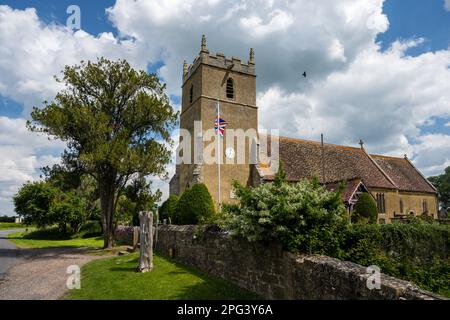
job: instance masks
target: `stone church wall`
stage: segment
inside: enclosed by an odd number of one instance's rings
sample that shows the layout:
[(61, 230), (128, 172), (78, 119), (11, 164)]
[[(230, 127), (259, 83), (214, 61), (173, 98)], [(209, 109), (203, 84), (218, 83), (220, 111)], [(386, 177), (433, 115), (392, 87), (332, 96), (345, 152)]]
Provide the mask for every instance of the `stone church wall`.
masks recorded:
[(156, 250), (166, 256), (170, 254), (178, 261), (198, 268), (203, 271), (225, 279), (241, 287), (254, 292), (267, 299), (442, 299), (436, 295), (422, 290), (408, 282), (381, 274), (381, 289), (368, 289), (366, 268), (350, 262), (346, 262), (325, 256), (292, 254), (282, 250), (277, 244), (263, 245), (234, 238), (211, 227), (203, 227), (202, 233), (198, 231), (196, 226), (186, 226), (164, 225), (158, 229), (158, 240), (156, 244)]
[[(385, 219), (386, 222), (392, 222), (392, 220), (402, 214), (407, 216), (410, 211), (414, 211), (414, 215), (419, 216), (423, 214), (423, 201), (426, 200), (428, 208), (428, 214), (437, 220), (438, 216), (437, 213), (438, 205), (437, 198), (435, 194), (404, 192), (400, 191), (400, 192), (384, 189), (378, 189), (372, 188), (370, 191), (375, 199), (377, 193), (383, 193), (385, 196), (385, 205), (386, 209), (384, 214), (379, 214), (379, 218)], [(400, 198), (403, 202), (403, 212), (400, 211)]]

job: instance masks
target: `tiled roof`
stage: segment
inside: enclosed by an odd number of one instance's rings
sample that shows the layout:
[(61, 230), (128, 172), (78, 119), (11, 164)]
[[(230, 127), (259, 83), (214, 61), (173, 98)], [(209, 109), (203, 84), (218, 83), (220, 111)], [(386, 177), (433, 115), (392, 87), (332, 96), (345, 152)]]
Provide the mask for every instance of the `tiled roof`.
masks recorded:
[(393, 157), (380, 155), (371, 155), (371, 156), (383, 170), (387, 174), (388, 174), (393, 181), (398, 186), (399, 190), (405, 191), (420, 192), (426, 192), (435, 193), (436, 191), (432, 185), (428, 182), (412, 164), (408, 159), (404, 158)]
[[(322, 180), (322, 163), (324, 163), (325, 180), (325, 184), (338, 181), (350, 181), (359, 177), (368, 188), (377, 188), (398, 189), (397, 182), (401, 190), (407, 190), (425, 192), (435, 192), (421, 175), (409, 162), (399, 165), (399, 164), (387, 166), (387, 162), (380, 160), (376, 157), (372, 158), (364, 149), (357, 147), (352, 147), (329, 144), (324, 144), (323, 151), (323, 156), (324, 162), (322, 161), (322, 146), (320, 142), (283, 137), (279, 137), (279, 157), (283, 164), (289, 181), (295, 181), (316, 176)], [(265, 161), (263, 156), (260, 156), (261, 162), (260, 167), (263, 167), (262, 173), (265, 180), (272, 180), (275, 173)], [(268, 149), (270, 150), (271, 142), (270, 135), (267, 140)], [(403, 162), (408, 160), (401, 159)]]

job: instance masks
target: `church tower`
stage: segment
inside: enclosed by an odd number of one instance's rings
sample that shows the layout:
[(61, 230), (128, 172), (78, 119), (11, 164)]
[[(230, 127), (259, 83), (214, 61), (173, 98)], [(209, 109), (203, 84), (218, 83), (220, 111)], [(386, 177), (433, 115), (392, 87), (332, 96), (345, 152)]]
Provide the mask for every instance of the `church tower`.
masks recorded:
[[(253, 49), (250, 49), (248, 62), (244, 63), (237, 57), (227, 58), (223, 53), (210, 54), (206, 44), (206, 39), (203, 34), (199, 54), (191, 65), (183, 64), (182, 87), (182, 106), (180, 118), (180, 128), (189, 131), (191, 138), (191, 151), (189, 163), (181, 163), (176, 165), (176, 172), (170, 183), (170, 193), (181, 195), (185, 189), (200, 181), (206, 185), (216, 203), (224, 203), (232, 201), (234, 197), (231, 184), (233, 180), (238, 180), (241, 184), (248, 185), (251, 173), (250, 164), (252, 160), (251, 149), (257, 138), (257, 132), (258, 126), (256, 100), (256, 81), (254, 55)], [(203, 156), (211, 143), (216, 143), (218, 138), (222, 157), (220, 157), (220, 164), (207, 162)], [(217, 104), (219, 104), (220, 118), (226, 121), (226, 128), (223, 137), (216, 135), (206, 137), (205, 132), (214, 128), (217, 117)], [(239, 138), (230, 138), (229, 133), (234, 132), (245, 133), (245, 146), (243, 151), (237, 144)], [(197, 148), (193, 147), (197, 142)]]

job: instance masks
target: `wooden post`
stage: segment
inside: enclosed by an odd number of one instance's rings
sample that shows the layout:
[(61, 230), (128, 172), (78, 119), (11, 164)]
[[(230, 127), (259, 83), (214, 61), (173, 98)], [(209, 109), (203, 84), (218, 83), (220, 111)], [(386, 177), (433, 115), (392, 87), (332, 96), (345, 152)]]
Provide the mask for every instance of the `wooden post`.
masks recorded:
[(146, 272), (152, 270), (153, 266), (153, 216), (152, 212), (141, 211), (139, 214), (140, 224), (140, 249), (139, 264), (137, 268), (137, 272)]

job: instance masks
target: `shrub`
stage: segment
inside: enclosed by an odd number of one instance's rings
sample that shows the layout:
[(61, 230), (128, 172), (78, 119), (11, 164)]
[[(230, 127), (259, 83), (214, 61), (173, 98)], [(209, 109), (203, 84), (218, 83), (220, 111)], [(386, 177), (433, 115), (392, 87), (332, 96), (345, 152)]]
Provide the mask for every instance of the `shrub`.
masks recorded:
[(361, 193), (359, 198), (354, 208), (352, 216), (352, 222), (359, 222), (366, 221), (370, 223), (376, 223), (377, 221), (378, 213), (377, 206), (375, 201), (371, 195), (367, 193)]
[(14, 197), (14, 203), (16, 212), (24, 217), (25, 224), (34, 224), (39, 228), (45, 228), (54, 225), (58, 225), (59, 232), (66, 233), (77, 233), (87, 218), (88, 213), (86, 201), (81, 197), (72, 191), (64, 192), (57, 188), (47, 181), (40, 182), (31, 182), (22, 186)]
[(177, 207), (179, 199), (180, 198), (176, 195), (170, 195), (167, 200), (163, 202), (159, 209), (160, 220), (167, 219), (167, 223), (169, 221), (173, 224), (179, 224), (180, 222), (179, 216), (177, 214)]
[(48, 182), (30, 182), (25, 184), (24, 184), (13, 198), (14, 202), (15, 210), (18, 214), (24, 217), (24, 224), (36, 224), (38, 228), (45, 227), (55, 223), (54, 217), (50, 211), (52, 205), (59, 192), (57, 188), (52, 187)]
[(238, 182), (234, 182), (235, 194), (240, 203), (224, 205), (222, 226), (233, 234), (239, 235), (251, 241), (280, 241), (284, 248), (291, 250), (296, 249), (306, 252), (314, 252), (333, 255), (338, 254), (342, 237), (341, 233), (345, 231), (348, 225), (345, 207), (342, 202), (340, 192), (329, 192), (315, 179), (311, 181), (304, 181), (297, 183), (287, 183), (282, 169), (273, 183), (266, 183), (254, 188), (241, 186)]
[(206, 186), (206, 185), (199, 183), (194, 185), (190, 188), (185, 191), (180, 198), (177, 205), (176, 214), (180, 220), (180, 224), (193, 224), (202, 223), (214, 216), (215, 212), (214, 204), (211, 196)]

